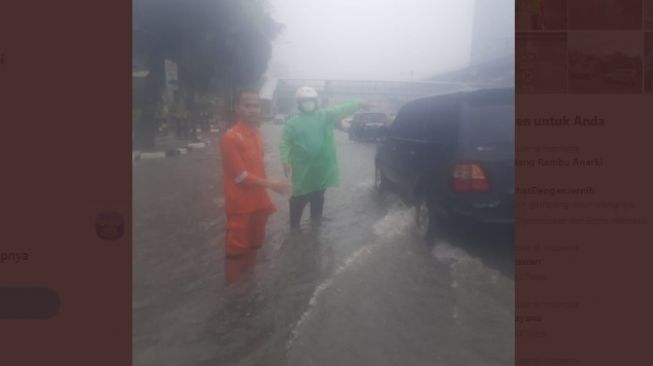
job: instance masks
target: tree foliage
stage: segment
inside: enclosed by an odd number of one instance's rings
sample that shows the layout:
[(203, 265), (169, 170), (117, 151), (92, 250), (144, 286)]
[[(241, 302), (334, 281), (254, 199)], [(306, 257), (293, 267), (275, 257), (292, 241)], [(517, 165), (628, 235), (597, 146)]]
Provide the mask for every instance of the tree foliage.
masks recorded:
[[(198, 101), (209, 95), (220, 95), (228, 100), (234, 90), (246, 86), (258, 86), (271, 54), (271, 41), (283, 28), (271, 18), (265, 1), (259, 0), (133, 0), (133, 50), (135, 67), (151, 71), (134, 97), (134, 107), (141, 109), (140, 126), (147, 130), (146, 126), (153, 123), (153, 117), (165, 87), (164, 60), (168, 59), (178, 63), (179, 91), (178, 95), (186, 99), (185, 104), (189, 106), (192, 119), (197, 113)], [(140, 141), (147, 145), (153, 141)]]

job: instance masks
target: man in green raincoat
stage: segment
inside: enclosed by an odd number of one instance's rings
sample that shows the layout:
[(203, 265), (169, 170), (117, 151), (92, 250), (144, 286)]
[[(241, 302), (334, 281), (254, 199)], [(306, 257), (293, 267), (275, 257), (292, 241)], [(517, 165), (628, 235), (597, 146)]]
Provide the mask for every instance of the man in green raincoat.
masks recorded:
[(339, 178), (335, 143), (333, 137), (333, 130), (339, 124), (340, 120), (352, 114), (361, 108), (368, 108), (365, 104), (357, 102), (351, 102), (323, 110), (318, 110), (318, 95), (314, 88), (302, 87), (297, 90), (296, 97), (300, 113), (288, 121), (285, 126), (280, 145), (281, 157), (286, 176), (292, 175), (293, 194), (290, 200), (290, 222), (291, 228), (298, 228), (305, 206), (310, 202), (311, 220), (316, 221), (322, 220), (325, 190), (330, 187), (338, 186)]

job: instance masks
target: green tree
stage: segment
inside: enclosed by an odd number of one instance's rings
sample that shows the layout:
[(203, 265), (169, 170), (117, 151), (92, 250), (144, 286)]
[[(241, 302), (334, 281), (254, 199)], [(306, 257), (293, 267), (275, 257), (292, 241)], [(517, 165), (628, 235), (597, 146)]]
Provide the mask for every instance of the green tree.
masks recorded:
[(135, 67), (142, 67), (150, 71), (138, 95), (134, 95), (134, 103), (141, 112), (139, 121), (134, 121), (135, 135), (135, 146), (153, 146), (156, 127), (156, 106), (165, 89), (164, 60), (169, 59), (178, 64), (179, 90), (178, 94), (188, 108), (191, 121), (196, 122), (198, 118), (200, 99), (210, 95), (218, 95), (228, 101), (232, 99), (234, 90), (246, 86), (259, 86), (271, 54), (271, 40), (282, 30), (282, 26), (271, 18), (266, 1), (258, 0), (133, 0), (133, 50)]

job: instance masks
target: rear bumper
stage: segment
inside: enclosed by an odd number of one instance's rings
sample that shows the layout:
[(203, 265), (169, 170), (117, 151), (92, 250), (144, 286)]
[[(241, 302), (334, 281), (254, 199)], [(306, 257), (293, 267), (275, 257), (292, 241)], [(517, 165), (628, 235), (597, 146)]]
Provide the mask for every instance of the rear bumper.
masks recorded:
[(452, 200), (449, 208), (452, 213), (470, 218), (481, 223), (496, 224), (514, 224), (514, 195), (507, 195), (502, 197), (471, 194), (472, 195), (461, 195), (457, 196)]
[(375, 139), (380, 138), (384, 136), (384, 130), (381, 128), (365, 128), (355, 132), (356, 136), (363, 139)]

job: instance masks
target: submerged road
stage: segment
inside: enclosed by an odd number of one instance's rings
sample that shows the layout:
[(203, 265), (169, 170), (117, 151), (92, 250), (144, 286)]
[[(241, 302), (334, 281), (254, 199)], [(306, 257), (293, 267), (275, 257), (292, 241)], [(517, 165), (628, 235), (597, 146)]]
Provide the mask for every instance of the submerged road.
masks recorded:
[[(316, 227), (305, 221), (303, 231), (291, 234), (288, 227), (288, 205), (285, 198), (271, 193), (280, 210), (270, 218), (267, 241), (254, 270), (233, 286), (225, 286), (223, 241), (225, 228), (217, 136), (207, 149), (172, 158), (134, 162), (133, 172), (134, 211), (133, 248), (133, 359), (136, 366), (225, 365), (444, 365), (514, 365), (514, 284), (512, 227), (487, 227), (462, 224), (447, 228), (433, 243), (426, 243), (415, 236), (412, 210), (391, 194), (380, 197), (373, 190), (373, 159), (376, 145), (348, 141), (344, 133), (336, 131), (342, 185), (326, 192), (325, 215), (332, 219)], [(262, 129), (266, 145), (266, 160), (269, 176), (282, 176), (277, 147), (282, 127), (265, 123)]]

